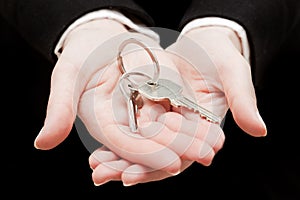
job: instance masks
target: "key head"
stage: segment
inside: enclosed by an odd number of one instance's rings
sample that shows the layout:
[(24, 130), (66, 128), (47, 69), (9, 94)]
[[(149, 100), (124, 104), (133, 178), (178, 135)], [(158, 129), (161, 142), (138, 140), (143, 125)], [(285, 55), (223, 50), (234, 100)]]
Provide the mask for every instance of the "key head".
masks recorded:
[(174, 82), (167, 79), (159, 79), (156, 84), (152, 84), (151, 82), (147, 82), (140, 85), (138, 89), (139, 93), (143, 96), (153, 101), (156, 101), (169, 100), (173, 99), (182, 92), (182, 87)]
[(138, 109), (142, 107), (143, 105), (143, 103), (142, 98), (141, 98), (139, 93), (135, 90), (131, 90), (130, 95), (127, 100), (128, 117), (129, 119), (129, 126), (132, 132), (134, 132), (134, 133), (138, 131), (137, 117)]
[(137, 108), (137, 109), (141, 109), (143, 106), (144, 105), (142, 97), (140, 93), (136, 90), (132, 90), (131, 93), (130, 97), (134, 102)]
[(129, 122), (128, 120), (130, 129), (132, 132), (137, 132), (137, 116), (136, 118), (137, 107), (133, 98), (128, 98), (127, 101), (127, 107)]

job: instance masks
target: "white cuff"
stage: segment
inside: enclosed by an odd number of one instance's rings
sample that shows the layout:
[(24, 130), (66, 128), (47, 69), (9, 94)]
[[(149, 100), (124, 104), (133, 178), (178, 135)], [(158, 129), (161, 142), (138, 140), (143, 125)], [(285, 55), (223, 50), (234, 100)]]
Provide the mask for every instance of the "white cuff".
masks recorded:
[(183, 28), (179, 37), (180, 37), (192, 29), (200, 27), (211, 26), (221, 26), (229, 28), (231, 28), (237, 35), (240, 38), (242, 50), (242, 54), (247, 61), (250, 62), (250, 49), (248, 40), (246, 32), (244, 28), (239, 24), (238, 23), (231, 20), (226, 19), (217, 17), (204, 17), (206, 18), (202, 18), (196, 19), (190, 22)]
[(138, 25), (133, 22), (128, 18), (119, 12), (112, 10), (104, 9), (100, 9), (102, 10), (92, 12), (87, 14), (73, 22), (62, 35), (57, 44), (54, 50), (55, 56), (59, 57), (61, 52), (60, 51), (63, 45), (65, 40), (70, 32), (75, 28), (80, 25), (89, 21), (97, 19), (103, 19), (103, 18), (116, 20), (123, 24), (127, 26), (131, 29), (137, 32), (144, 34), (153, 39), (159, 42), (160, 40), (159, 35), (150, 29), (146, 27), (139, 25)]

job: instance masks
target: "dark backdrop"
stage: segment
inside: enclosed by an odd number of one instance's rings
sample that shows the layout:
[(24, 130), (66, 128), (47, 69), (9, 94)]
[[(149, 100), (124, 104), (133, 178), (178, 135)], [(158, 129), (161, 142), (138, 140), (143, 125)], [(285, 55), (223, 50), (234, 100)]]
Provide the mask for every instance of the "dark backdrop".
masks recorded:
[(2, 152), (2, 191), (12, 197), (19, 196), (32, 198), (36, 196), (40, 198), (53, 196), (57, 197), (61, 196), (80, 197), (79, 195), (87, 195), (94, 198), (114, 198), (119, 196), (127, 198), (135, 197), (139, 198), (152, 197), (158, 198), (162, 195), (173, 196), (193, 197), (197, 199), (233, 198), (244, 199), (299, 199), (300, 185), (300, 169), (298, 117), (299, 105), (298, 93), (299, 77), (295, 70), (299, 67), (299, 40), (295, 39), (299, 32), (291, 38), (292, 49), (287, 50), (283, 47), (282, 53), (275, 58), (267, 77), (270, 83), (267, 88), (257, 90), (259, 108), (268, 128), (268, 136), (264, 138), (254, 138), (247, 135), (238, 128), (233, 121), (230, 112), (226, 120), (225, 128), (226, 139), (224, 147), (217, 155), (212, 165), (207, 167), (196, 164), (186, 170), (179, 175), (159, 182), (148, 183), (130, 187), (123, 187), (120, 182), (111, 182), (98, 188), (94, 186), (91, 177), (91, 170), (88, 164), (89, 153), (81, 142), (74, 127), (69, 137), (63, 143), (53, 150), (45, 151), (36, 150), (33, 146), (34, 139), (42, 126), (45, 115), (50, 83), (50, 77), (53, 66), (19, 37), (17, 33), (1, 20), (0, 40), (1, 44), (1, 62), (2, 76), (1, 80), (2, 96)]

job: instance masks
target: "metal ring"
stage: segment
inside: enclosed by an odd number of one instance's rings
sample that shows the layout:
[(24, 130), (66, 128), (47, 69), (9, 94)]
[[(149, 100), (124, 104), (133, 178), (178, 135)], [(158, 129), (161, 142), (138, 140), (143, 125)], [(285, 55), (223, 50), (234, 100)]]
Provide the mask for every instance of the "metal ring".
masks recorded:
[(129, 73), (124, 73), (121, 77), (119, 81), (119, 86), (121, 91), (124, 96), (129, 96), (129, 95), (125, 90), (123, 87), (122, 81), (126, 80), (132, 85), (127, 85), (131, 87), (131, 89), (136, 90), (137, 90), (138, 86), (138, 84), (129, 79), (129, 77), (134, 75), (136, 76), (140, 76), (148, 78), (150, 81), (151, 79), (151, 77), (146, 74), (139, 72), (127, 72)]
[(156, 84), (159, 78), (160, 74), (160, 67), (157, 59), (155, 56), (147, 46), (138, 40), (134, 38), (130, 38), (122, 42), (119, 48), (119, 50), (117, 60), (119, 68), (122, 74), (124, 74), (126, 73), (126, 69), (125, 69), (121, 53), (122, 53), (123, 50), (128, 44), (133, 43), (138, 45), (145, 49), (146, 51), (149, 55), (154, 64), (154, 74), (151, 80), (150, 84)]

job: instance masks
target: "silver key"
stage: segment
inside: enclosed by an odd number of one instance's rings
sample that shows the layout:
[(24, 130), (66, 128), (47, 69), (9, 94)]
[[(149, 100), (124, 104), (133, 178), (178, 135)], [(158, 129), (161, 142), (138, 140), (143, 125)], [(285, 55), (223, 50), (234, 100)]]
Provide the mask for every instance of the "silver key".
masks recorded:
[(138, 109), (140, 109), (143, 105), (143, 101), (140, 95), (137, 90), (129, 89), (131, 90), (130, 95), (127, 100), (127, 105), (129, 121), (129, 126), (131, 131), (133, 132), (137, 132), (138, 130), (137, 119)]
[(137, 116), (139, 109), (142, 108), (143, 104), (143, 100), (137, 89), (134, 89), (138, 86), (128, 78), (132, 75), (136, 75), (140, 76), (145, 77), (149, 80), (149, 77), (143, 74), (137, 72), (133, 73), (134, 72), (130, 73), (123, 74), (119, 81), (119, 87), (122, 93), (126, 100), (127, 105), (127, 109), (129, 121), (129, 125), (130, 129), (133, 132), (138, 132)]
[(131, 94), (127, 100), (127, 106), (129, 121), (129, 126), (132, 132), (137, 132), (137, 115), (136, 117), (137, 110), (137, 106), (135, 102), (135, 100), (133, 96), (133, 94)]
[(199, 113), (200, 117), (201, 117), (211, 122), (220, 124), (221, 121), (220, 118), (208, 110), (195, 103), (195, 102), (187, 98), (182, 95), (183, 88), (179, 85), (175, 83), (172, 81), (165, 79), (159, 79), (156, 84), (152, 84), (151, 82), (147, 82), (142, 84), (138, 86), (138, 92), (143, 96), (153, 101), (156, 101), (169, 100), (172, 106), (179, 107), (184, 107), (189, 109), (193, 111), (194, 112)]

